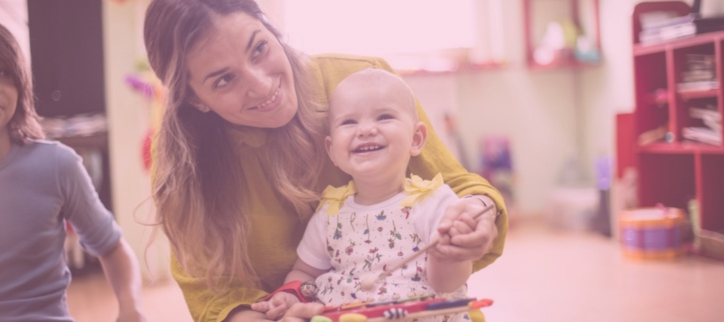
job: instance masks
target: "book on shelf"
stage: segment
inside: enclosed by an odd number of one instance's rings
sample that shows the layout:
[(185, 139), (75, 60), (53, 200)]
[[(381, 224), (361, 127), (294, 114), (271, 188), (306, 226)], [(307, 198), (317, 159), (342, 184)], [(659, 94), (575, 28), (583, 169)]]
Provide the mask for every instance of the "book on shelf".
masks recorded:
[(682, 78), (683, 82), (707, 81), (711, 81), (716, 79), (715, 71), (691, 70), (693, 71), (689, 71), (683, 72)]
[(693, 141), (714, 145), (722, 145), (722, 136), (721, 132), (709, 128), (701, 127), (685, 127), (681, 129), (683, 138)]
[(718, 89), (719, 87), (719, 83), (716, 79), (712, 81), (700, 81), (684, 82), (676, 84), (677, 90), (679, 93), (704, 91)]
[(639, 35), (639, 42), (643, 44), (647, 44), (670, 40), (687, 37), (714, 31), (724, 30), (724, 17), (711, 17), (703, 18), (696, 14), (689, 14), (689, 15), (665, 19), (647, 24), (642, 26), (642, 30)]
[(714, 109), (711, 105), (706, 107), (697, 107), (693, 106), (689, 108), (689, 113), (690, 117), (700, 119), (707, 119), (718, 120), (720, 119), (720, 115), (719, 111), (714, 107)]
[(715, 131), (718, 133), (722, 133), (721, 115), (717, 109), (713, 106), (701, 107), (695, 107), (693, 106), (689, 108), (689, 116), (694, 119), (700, 119), (706, 127)]

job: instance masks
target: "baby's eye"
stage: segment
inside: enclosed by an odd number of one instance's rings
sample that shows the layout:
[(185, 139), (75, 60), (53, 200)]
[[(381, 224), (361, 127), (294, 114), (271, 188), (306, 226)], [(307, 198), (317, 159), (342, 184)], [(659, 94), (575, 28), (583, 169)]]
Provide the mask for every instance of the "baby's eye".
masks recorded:
[(379, 115), (377, 119), (380, 120), (385, 120), (394, 119), (394, 116), (390, 114), (383, 114)]
[(352, 119), (347, 119), (340, 122), (340, 125), (347, 125), (356, 124), (356, 121)]

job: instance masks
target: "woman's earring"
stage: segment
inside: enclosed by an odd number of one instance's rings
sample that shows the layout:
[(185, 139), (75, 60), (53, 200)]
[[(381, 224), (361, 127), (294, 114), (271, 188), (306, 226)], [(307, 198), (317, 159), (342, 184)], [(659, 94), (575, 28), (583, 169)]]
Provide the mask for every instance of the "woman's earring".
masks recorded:
[(202, 112), (205, 113), (209, 112), (211, 110), (208, 106), (204, 105), (201, 109)]

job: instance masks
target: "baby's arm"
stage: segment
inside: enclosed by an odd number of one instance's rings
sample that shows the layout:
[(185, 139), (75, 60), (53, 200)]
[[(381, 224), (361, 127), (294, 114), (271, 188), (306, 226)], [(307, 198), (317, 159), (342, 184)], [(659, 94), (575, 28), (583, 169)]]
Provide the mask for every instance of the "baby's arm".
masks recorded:
[(438, 292), (446, 293), (455, 291), (466, 283), (472, 272), (472, 261), (460, 259), (440, 251), (441, 247), (450, 247), (452, 236), (459, 234), (466, 234), (474, 230), (475, 222), (468, 222), (462, 218), (458, 218), (452, 225), (458, 229), (450, 231), (450, 234), (440, 235), (436, 232), (435, 234), (440, 240), (437, 246), (430, 249), (427, 268), (427, 275), (430, 285)]
[[(268, 318), (274, 320), (284, 315), (289, 308), (294, 304), (301, 301), (294, 295), (286, 292), (278, 292), (267, 301), (255, 303), (251, 305), (251, 309), (266, 314)], [(300, 259), (297, 259), (291, 271), (290, 271), (285, 279), (285, 284), (293, 281), (310, 282), (314, 283), (315, 278), (327, 271), (315, 268), (309, 265)]]
[[(428, 252), (427, 277), (430, 284), (436, 291), (445, 293), (455, 291), (466, 283), (473, 270), (473, 257), (467, 256), (461, 256), (469, 252), (468, 247), (461, 245), (453, 244), (453, 239), (459, 242), (461, 238), (468, 238), (476, 229), (479, 220), (475, 218), (481, 208), (480, 201), (476, 198), (458, 198), (448, 186), (442, 186), (425, 202), (421, 211), (433, 213), (424, 217), (434, 219), (433, 228), (426, 228), (422, 230), (432, 232), (431, 241), (435, 239), (439, 240), (436, 246), (431, 248)], [(449, 221), (447, 230), (441, 230), (440, 227), (445, 221)]]
[(324, 270), (313, 267), (306, 263), (301, 259), (297, 259), (292, 269), (288, 274), (285, 280), (285, 283), (298, 280), (302, 282), (305, 282), (309, 281), (314, 282), (315, 279), (322, 274), (329, 270)]

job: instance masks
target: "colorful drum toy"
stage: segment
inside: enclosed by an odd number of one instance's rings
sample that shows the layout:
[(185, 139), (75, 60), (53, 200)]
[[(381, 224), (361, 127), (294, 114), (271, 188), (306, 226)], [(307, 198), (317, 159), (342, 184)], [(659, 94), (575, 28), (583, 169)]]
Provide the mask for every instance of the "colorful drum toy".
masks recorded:
[(641, 208), (623, 211), (619, 223), (619, 227), (624, 257), (650, 259), (674, 259), (683, 252), (682, 237), (682, 228), (685, 218), (684, 210), (674, 208), (660, 207)]

